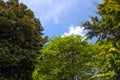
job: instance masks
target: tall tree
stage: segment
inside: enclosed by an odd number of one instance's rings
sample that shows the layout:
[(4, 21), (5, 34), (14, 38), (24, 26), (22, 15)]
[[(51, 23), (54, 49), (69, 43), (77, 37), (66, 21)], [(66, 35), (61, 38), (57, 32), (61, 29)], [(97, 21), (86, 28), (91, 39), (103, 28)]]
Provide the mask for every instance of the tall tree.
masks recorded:
[[(120, 50), (119, 48), (120, 44), (119, 45), (120, 41), (120, 15), (119, 17), (120, 11), (120, 1), (118, 0), (102, 0), (104, 1), (100, 4), (98, 4), (98, 8), (97, 13), (99, 16), (100, 17), (94, 16), (96, 17), (90, 17), (91, 19), (91, 21), (87, 21), (82, 24), (83, 27), (87, 30), (88, 30), (87, 36), (89, 37), (87, 38), (99, 37), (99, 40), (103, 40), (99, 42), (94, 45), (98, 44), (97, 45), (97, 48), (95, 52), (96, 54), (92, 56), (98, 55), (97, 59), (99, 60), (95, 61), (98, 63), (96, 67), (98, 67), (102, 69), (102, 71), (100, 75), (98, 74), (97, 78), (98, 77), (102, 77), (106, 80), (106, 79), (110, 80), (111, 79), (114, 80), (119, 80), (120, 78), (117, 76), (120, 75), (120, 67), (116, 65), (120, 64), (119, 61), (120, 63), (120, 59), (119, 55), (120, 56), (119, 52)], [(109, 49), (113, 49), (113, 51), (109, 51)], [(110, 79), (108, 78), (110, 76), (111, 77)], [(114, 50), (115, 48), (115, 52)], [(111, 74), (112, 73), (114, 74)]]
[(98, 39), (104, 38), (111, 39), (117, 41), (119, 41), (120, 39), (120, 15), (119, 17), (120, 11), (120, 1), (118, 0), (102, 0), (104, 1), (100, 4), (98, 4), (98, 8), (97, 13), (100, 17), (94, 16), (96, 17), (91, 17), (91, 21), (87, 21), (82, 24), (83, 27), (87, 30), (88, 30), (87, 36), (90, 38), (94, 37), (95, 36), (100, 38)]
[(84, 80), (85, 79), (87, 80), (89, 76), (91, 76), (90, 72), (88, 71), (92, 70), (88, 68), (86, 64), (88, 63), (91, 58), (89, 50), (91, 49), (90, 45), (84, 40), (82, 40), (82, 37), (78, 35), (72, 35), (70, 36), (60, 37), (56, 37), (53, 39), (41, 50), (41, 54), (38, 59), (40, 59), (40, 61), (36, 66), (36, 68), (33, 74), (33, 78), (36, 80), (73, 80), (78, 77), (79, 77), (80, 80)]
[(27, 8), (27, 6), (22, 3), (19, 3), (18, 0), (9, 0), (5, 2), (2, 0), (0, 0), (0, 79), (5, 80), (32, 80), (31, 76), (35, 66), (34, 65), (35, 61), (36, 63), (35, 59), (38, 55), (40, 50), (46, 41), (46, 38), (43, 38), (42, 35), (43, 28), (40, 23), (39, 19), (35, 18), (34, 14), (31, 10)]

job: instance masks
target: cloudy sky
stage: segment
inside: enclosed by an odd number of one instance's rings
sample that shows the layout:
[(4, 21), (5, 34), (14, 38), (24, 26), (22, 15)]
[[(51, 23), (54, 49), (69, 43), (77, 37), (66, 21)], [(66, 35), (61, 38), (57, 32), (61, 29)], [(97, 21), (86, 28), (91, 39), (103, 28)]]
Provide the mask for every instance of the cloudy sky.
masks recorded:
[(96, 4), (102, 2), (102, 0), (21, 0), (19, 1), (27, 5), (29, 9), (30, 8), (33, 11), (36, 17), (40, 19), (41, 23), (44, 28), (44, 36), (48, 36), (52, 37), (53, 36), (64, 35), (77, 34), (84, 35), (85, 33), (86, 32), (82, 30), (84, 29), (80, 26), (80, 23), (85, 21), (90, 19), (89, 18), (88, 16), (94, 16), (96, 15), (95, 11), (96, 13)]

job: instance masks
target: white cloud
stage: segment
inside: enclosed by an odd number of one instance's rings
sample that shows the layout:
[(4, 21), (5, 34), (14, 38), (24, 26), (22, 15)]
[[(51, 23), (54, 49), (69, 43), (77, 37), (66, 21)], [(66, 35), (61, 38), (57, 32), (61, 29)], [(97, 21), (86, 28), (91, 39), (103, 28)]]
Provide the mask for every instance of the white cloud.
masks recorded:
[(70, 26), (69, 28), (69, 32), (64, 33), (63, 36), (68, 36), (72, 34), (81, 35), (81, 36), (85, 36), (85, 32), (83, 27), (77, 26)]

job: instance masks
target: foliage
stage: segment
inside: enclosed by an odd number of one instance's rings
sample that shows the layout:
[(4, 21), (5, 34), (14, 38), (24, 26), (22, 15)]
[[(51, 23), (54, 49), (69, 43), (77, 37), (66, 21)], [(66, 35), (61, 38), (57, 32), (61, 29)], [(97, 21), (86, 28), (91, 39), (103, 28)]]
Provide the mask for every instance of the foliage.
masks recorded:
[(106, 40), (102, 40), (98, 42), (94, 45), (94, 52), (92, 53), (94, 53), (93, 57), (94, 55), (94, 59), (95, 61), (93, 62), (94, 66), (98, 69), (98, 71), (97, 75), (91, 77), (92, 79), (95, 78), (100, 78), (104, 80), (120, 80), (120, 76), (119, 78), (120, 72), (120, 55), (119, 57), (120, 53), (120, 47), (119, 43), (113, 43), (112, 41), (108, 42)]
[(103, 0), (103, 3), (99, 4), (98, 7), (97, 13), (99, 16), (100, 17), (94, 16), (96, 17), (90, 17), (91, 19), (91, 21), (87, 21), (82, 24), (83, 27), (87, 30), (88, 30), (87, 36), (89, 37), (87, 38), (91, 38), (97, 36), (95, 37), (99, 37), (99, 39), (106, 39), (104, 38), (111, 39), (117, 41), (119, 41), (120, 39), (120, 15), (119, 17), (120, 11), (120, 1), (118, 0)]
[(31, 76), (35, 66), (34, 65), (35, 61), (36, 63), (35, 59), (38, 55), (39, 54), (38, 50), (40, 50), (45, 42), (46, 42), (46, 38), (42, 38), (42, 34), (43, 28), (40, 23), (39, 19), (36, 19), (33, 13), (30, 9), (28, 9), (26, 5), (23, 4), (18, 2), (18, 0), (9, 0), (5, 2), (2, 0), (0, 0), (0, 79), (3, 80), (32, 80)]
[(86, 63), (89, 62), (91, 53), (90, 55), (89, 51), (91, 48), (89, 44), (84, 40), (82, 40), (82, 37), (77, 35), (70, 35), (72, 36), (57, 37), (53, 38), (41, 51), (41, 54), (38, 59), (40, 60), (40, 61), (36, 66), (35, 70), (33, 74), (33, 78), (36, 80), (72, 80), (76, 77), (74, 76), (78, 76), (80, 80), (84, 80), (85, 79), (87, 80), (89, 76), (92, 76), (89, 74), (91, 69), (87, 67)]
[(119, 17), (120, 11), (120, 1), (118, 0), (102, 0), (104, 1), (100, 4), (98, 4), (98, 8), (97, 13), (99, 16), (91, 17), (91, 21), (87, 21), (83, 23), (82, 22), (82, 26), (86, 29), (84, 30), (88, 30), (88, 33), (86, 34), (88, 37), (89, 38), (97, 37), (99, 38), (97, 43), (95, 44), (94, 48), (93, 57), (95, 58), (94, 65), (98, 70), (98, 74), (97, 75), (92, 77), (93, 78), (99, 77), (105, 80), (120, 80), (120, 76), (119, 78), (120, 72), (120, 56), (120, 38), (120, 15)]

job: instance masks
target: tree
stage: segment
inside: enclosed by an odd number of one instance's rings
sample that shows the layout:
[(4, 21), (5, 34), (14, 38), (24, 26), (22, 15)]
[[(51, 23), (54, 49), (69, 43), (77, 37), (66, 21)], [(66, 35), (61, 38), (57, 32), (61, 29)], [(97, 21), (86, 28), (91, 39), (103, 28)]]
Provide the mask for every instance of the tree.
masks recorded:
[[(103, 0), (103, 3), (99, 4), (98, 3), (98, 8), (97, 13), (99, 16), (100, 17), (94, 16), (96, 17), (90, 17), (91, 19), (91, 21), (87, 21), (83, 23), (82, 24), (83, 27), (87, 30), (88, 30), (87, 36), (89, 37), (87, 38), (99, 37), (98, 42), (94, 45), (97, 46), (97, 50), (95, 47), (95, 53), (94, 51), (93, 56), (97, 55), (97, 59), (95, 63), (97, 63), (98, 64), (94, 66), (100, 69), (102, 69), (96, 77), (102, 77), (102, 79), (113, 80), (118, 80), (120, 79), (118, 75), (120, 75), (120, 69), (119, 65), (120, 59), (119, 55), (120, 56), (119, 52), (120, 50), (119, 48), (120, 44), (119, 45), (120, 41), (120, 15), (119, 17), (120, 11), (120, 1), (118, 0)], [(112, 50), (114, 51), (111, 51)]]
[(32, 80), (31, 76), (35, 66), (35, 58), (40, 54), (39, 51), (42, 47), (46, 41), (47, 38), (43, 38), (42, 35), (43, 28), (40, 23), (39, 19), (35, 18), (34, 14), (31, 10), (27, 8), (27, 6), (22, 3), (19, 3), (18, 0), (9, 0), (5, 2), (2, 0), (0, 0), (0, 79), (4, 80)]
[(41, 51), (41, 55), (38, 58), (40, 61), (36, 66), (35, 70), (33, 74), (33, 78), (36, 80), (74, 80), (76, 76), (79, 77), (80, 80), (84, 80), (85, 79), (87, 80), (90, 75), (91, 77), (90, 71), (92, 70), (88, 68), (86, 64), (89, 62), (91, 55), (89, 51), (90, 51), (91, 47), (85, 40), (82, 40), (82, 37), (78, 35), (69, 35), (71, 36), (57, 37), (53, 38)]
[(107, 40), (102, 40), (100, 41), (95, 44), (93, 50), (94, 48), (93, 52), (94, 60), (93, 64), (95, 65), (92, 65), (96, 67), (98, 71), (97, 71), (98, 73), (94, 76), (91, 77), (92, 79), (97, 78), (101, 78), (103, 80), (120, 80), (119, 74), (120, 76), (120, 55), (119, 57), (120, 53), (120, 46), (118, 42), (116, 43), (111, 42), (113, 41), (107, 42)]
[(83, 27), (87, 30), (88, 30), (87, 36), (89, 37), (87, 38), (91, 38), (97, 36), (95, 37), (99, 37), (99, 39), (105, 39), (105, 38), (114, 40), (115, 41), (119, 41), (120, 39), (120, 15), (119, 17), (120, 11), (120, 1), (118, 0), (102, 0), (104, 1), (100, 4), (98, 4), (98, 8), (97, 13), (100, 17), (94, 16), (96, 17), (90, 17), (91, 19), (91, 21), (87, 21), (83, 23), (82, 24)]

